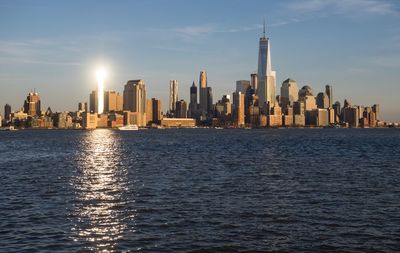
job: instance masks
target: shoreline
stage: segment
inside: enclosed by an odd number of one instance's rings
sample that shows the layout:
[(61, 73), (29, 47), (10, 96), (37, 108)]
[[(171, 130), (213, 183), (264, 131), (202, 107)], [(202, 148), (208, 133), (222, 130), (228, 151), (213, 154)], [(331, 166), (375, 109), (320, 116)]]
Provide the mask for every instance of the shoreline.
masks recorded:
[[(223, 130), (251, 130), (274, 129), (278, 130), (301, 129), (357, 129), (400, 129), (400, 126), (393, 126), (375, 127), (373, 128), (369, 127), (363, 128), (365, 127), (323, 127), (307, 126), (302, 127), (269, 127), (247, 128), (225, 127), (172, 127), (156, 128), (148, 127), (144, 128), (140, 128), (136, 131), (151, 130), (156, 130), (179, 129), (202, 129)], [(63, 130), (84, 131), (105, 130), (105, 129), (109, 130), (122, 131), (117, 128), (98, 128), (94, 129), (72, 128), (16, 128), (12, 129), (4, 128), (0, 128), (1, 133), (2, 132), (27, 131), (31, 130), (36, 131), (52, 130), (53, 131)]]

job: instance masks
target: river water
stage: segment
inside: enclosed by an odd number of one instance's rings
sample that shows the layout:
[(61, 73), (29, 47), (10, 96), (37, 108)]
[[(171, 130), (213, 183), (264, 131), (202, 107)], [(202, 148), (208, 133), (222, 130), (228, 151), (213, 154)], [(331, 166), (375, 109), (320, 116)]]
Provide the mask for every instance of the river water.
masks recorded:
[(0, 132), (0, 249), (4, 252), (122, 252), (267, 252), (271, 251), (292, 252), (400, 252), (400, 129), (260, 129), (254, 130), (180, 129), (121, 131), (103, 129), (92, 131), (54, 130), (27, 130), (11, 132)]

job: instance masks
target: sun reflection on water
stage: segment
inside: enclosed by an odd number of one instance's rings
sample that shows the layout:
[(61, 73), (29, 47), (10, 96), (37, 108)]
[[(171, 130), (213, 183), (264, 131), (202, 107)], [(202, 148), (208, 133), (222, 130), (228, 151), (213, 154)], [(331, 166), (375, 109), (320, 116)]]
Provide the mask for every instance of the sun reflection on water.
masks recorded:
[(123, 234), (127, 229), (127, 219), (133, 219), (135, 215), (129, 213), (127, 196), (128, 188), (127, 169), (123, 166), (121, 149), (119, 145), (118, 137), (114, 131), (108, 130), (96, 130), (87, 133), (80, 146), (79, 151), (76, 155), (77, 165), (76, 176), (72, 178), (71, 184), (75, 192), (74, 210), (72, 215), (73, 219), (73, 227), (74, 241), (82, 242), (86, 248), (98, 252), (109, 252), (114, 251), (117, 241), (123, 238)]

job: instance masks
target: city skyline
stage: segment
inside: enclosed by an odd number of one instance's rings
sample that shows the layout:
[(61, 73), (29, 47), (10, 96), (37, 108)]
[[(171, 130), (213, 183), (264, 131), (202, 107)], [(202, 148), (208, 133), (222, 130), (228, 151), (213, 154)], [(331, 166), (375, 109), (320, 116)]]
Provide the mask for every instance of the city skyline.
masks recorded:
[[(285, 3), (269, 2), (273, 10), (266, 11), (267, 5), (259, 1), (250, 1), (247, 6), (261, 5), (249, 20), (235, 19), (234, 15), (245, 2), (235, 1), (227, 14), (228, 22), (212, 18), (208, 26), (179, 17), (160, 25), (149, 19), (149, 25), (142, 29), (126, 29), (130, 24), (137, 26), (140, 22), (110, 21), (110, 16), (104, 15), (105, 21), (96, 20), (79, 30), (76, 23), (66, 23), (66, 41), (61, 43), (60, 31), (48, 23), (52, 15), (45, 16), (42, 20), (32, 22), (32, 31), (23, 30), (15, 19), (21, 15), (34, 16), (32, 10), (57, 10), (61, 16), (57, 24), (63, 20), (71, 21), (64, 16), (76, 7), (78, 11), (77, 20), (83, 19), (82, 11), (90, 4), (35, 2), (2, 2), (2, 35), (0, 57), (0, 101), (2, 105), (10, 104), (14, 110), (18, 110), (27, 92), (36, 88), (40, 93), (44, 109), (49, 106), (56, 111), (74, 111), (78, 102), (88, 102), (88, 94), (96, 88), (95, 70), (100, 65), (105, 65), (110, 74), (105, 81), (105, 90), (114, 90), (122, 94), (122, 87), (128, 80), (141, 79), (146, 81), (148, 97), (161, 98), (164, 113), (168, 105), (169, 80), (179, 80), (179, 98), (189, 102), (189, 92), (193, 79), (200, 88), (197, 77), (200, 70), (206, 69), (208, 85), (213, 88), (213, 95), (216, 101), (224, 94), (232, 94), (236, 80), (250, 79), (250, 73), (257, 71), (257, 40), (262, 34), (262, 18), (267, 17), (267, 34), (272, 40), (273, 69), (277, 71), (276, 90), (280, 88), (283, 81), (289, 78), (296, 80), (299, 88), (309, 84), (316, 91), (323, 91), (326, 84), (334, 85), (334, 101), (348, 99), (354, 104), (380, 104), (382, 108), (382, 119), (389, 121), (399, 121), (399, 110), (396, 102), (400, 90), (396, 84), (399, 66), (396, 60), (400, 55), (396, 36), (397, 28), (389, 22), (399, 21), (398, 6), (394, 1), (353, 1), (340, 7), (332, 1), (305, 1), (303, 7), (291, 1)], [(201, 8), (195, 3), (188, 4), (173, 0), (170, 8), (180, 10)], [(143, 4), (123, 2), (109, 11), (121, 10), (124, 6), (146, 9), (150, 7)], [(74, 28), (82, 32), (90, 28), (95, 28), (84, 42), (76, 39)], [(205, 12), (206, 17), (223, 7), (221, 3), (206, 2), (211, 13)], [(166, 48), (156, 47), (148, 32), (149, 27), (162, 43)], [(283, 9), (292, 11), (296, 17), (282, 17), (285, 21), (278, 22)], [(144, 36), (144, 40), (126, 47), (126, 43), (139, 34)], [(104, 14), (107, 3), (101, 2), (92, 9)], [(318, 11), (333, 8), (337, 13), (325, 11), (323, 16), (317, 16)], [(86, 53), (87, 46), (82, 45), (87, 42), (93, 43), (93, 49)], [(157, 7), (155, 11), (161, 18), (166, 16)], [(349, 11), (359, 9), (356, 16), (350, 17)], [(97, 35), (103, 37), (98, 40), (88, 37)], [(39, 22), (44, 22), (44, 28), (36, 27)], [(322, 36), (309, 36), (313, 31)], [(321, 21), (323, 25), (314, 25), (316, 20)], [(119, 33), (110, 36), (116, 27)], [(182, 29), (170, 28), (181, 24)], [(171, 47), (171, 41), (175, 42), (176, 48)], [(57, 49), (61, 57), (55, 57)], [(15, 15), (14, 9), (22, 10)], [(314, 54), (308, 54), (312, 47)], [(356, 38), (352, 45), (349, 40)], [(369, 54), (358, 56), (365, 51)], [(376, 34), (365, 39), (368, 34)], [(381, 57), (389, 57), (381, 62)], [(334, 25), (336, 20), (341, 26)], [(373, 43), (376, 47), (367, 47)], [(68, 7), (63, 12), (61, 7)], [(65, 57), (66, 52), (72, 55)]]

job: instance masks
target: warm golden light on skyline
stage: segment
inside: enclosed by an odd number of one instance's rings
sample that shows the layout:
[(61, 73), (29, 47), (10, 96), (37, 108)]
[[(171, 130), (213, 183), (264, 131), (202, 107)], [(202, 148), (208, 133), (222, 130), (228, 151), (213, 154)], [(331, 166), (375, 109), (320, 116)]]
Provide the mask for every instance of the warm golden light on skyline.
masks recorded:
[(98, 100), (98, 113), (103, 113), (104, 109), (104, 80), (107, 74), (105, 69), (103, 68), (105, 67), (102, 67), (98, 69), (96, 74), (97, 78), (98, 86), (97, 84)]

